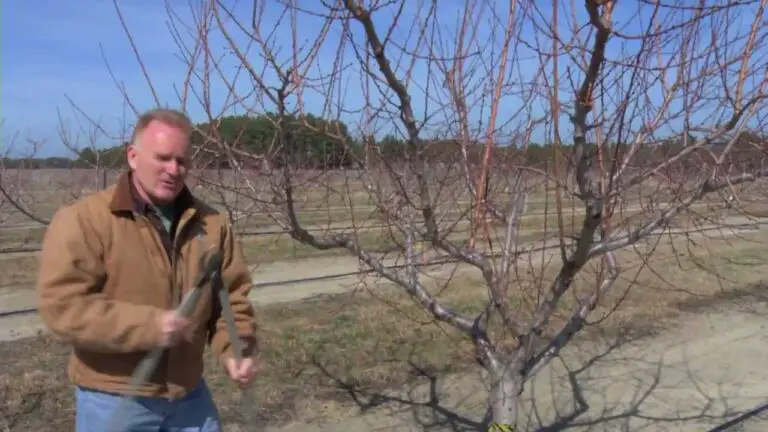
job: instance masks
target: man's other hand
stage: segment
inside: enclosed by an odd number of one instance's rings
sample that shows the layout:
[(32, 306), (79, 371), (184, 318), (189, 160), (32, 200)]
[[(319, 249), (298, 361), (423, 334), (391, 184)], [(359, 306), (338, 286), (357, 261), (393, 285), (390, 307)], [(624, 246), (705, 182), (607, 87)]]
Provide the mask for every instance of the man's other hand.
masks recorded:
[(160, 346), (167, 347), (175, 345), (181, 339), (183, 332), (189, 325), (189, 320), (180, 316), (174, 311), (166, 311), (161, 315), (159, 324), (161, 336)]
[(226, 363), (225, 363), (228, 375), (234, 381), (241, 386), (245, 386), (252, 380), (255, 375), (256, 369), (254, 359), (250, 357), (245, 358), (239, 361), (231, 357), (226, 359)]

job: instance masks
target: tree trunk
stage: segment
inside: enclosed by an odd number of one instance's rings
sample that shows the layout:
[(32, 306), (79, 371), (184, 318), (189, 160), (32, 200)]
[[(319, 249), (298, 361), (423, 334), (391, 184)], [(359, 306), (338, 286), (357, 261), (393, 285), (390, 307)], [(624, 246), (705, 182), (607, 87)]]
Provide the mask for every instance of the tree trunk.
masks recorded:
[(488, 430), (504, 432), (513, 430), (517, 420), (519, 395), (522, 391), (523, 381), (521, 376), (515, 372), (515, 368), (509, 364), (502, 364), (488, 369), (490, 380), (489, 404), (492, 416), (492, 426), (498, 423), (497, 429), (492, 428)]

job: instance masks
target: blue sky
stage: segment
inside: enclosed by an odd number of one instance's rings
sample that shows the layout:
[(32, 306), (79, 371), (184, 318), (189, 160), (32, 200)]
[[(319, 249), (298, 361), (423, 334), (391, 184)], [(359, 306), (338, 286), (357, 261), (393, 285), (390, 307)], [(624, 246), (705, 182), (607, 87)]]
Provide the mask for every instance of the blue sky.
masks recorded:
[[(135, 117), (110, 76), (105, 58), (115, 76), (125, 87), (137, 110), (152, 108), (155, 102), (120, 23), (111, 0), (7, 0), (2, 3), (0, 115), (3, 120), (3, 150), (7, 150), (10, 137), (15, 136), (14, 153), (31, 152), (31, 141), (43, 144), (37, 150), (38, 155), (68, 155), (63, 143), (60, 125), (64, 125), (64, 140), (79, 148), (94, 142), (98, 147), (114, 145), (122, 140)], [(187, 72), (186, 63), (177, 57), (180, 51), (168, 27), (168, 5), (182, 22), (192, 22), (190, 4), (203, 4), (200, 0), (134, 0), (119, 2), (123, 16), (130, 30), (162, 104), (179, 107), (179, 92)], [(245, 100), (231, 107), (227, 83), (215, 77), (212, 81), (209, 97), (214, 113), (258, 113), (271, 108), (263, 95), (250, 93), (254, 87), (246, 72), (237, 70), (238, 63), (221, 34), (211, 35), (209, 44), (214, 57), (223, 59), (220, 66), (237, 91)], [(354, 128), (362, 122), (363, 89), (353, 50), (348, 47), (344, 51), (344, 76), (330, 89), (306, 91), (304, 103), (306, 110), (321, 114), (324, 108), (340, 101), (347, 112), (338, 114)], [(415, 67), (410, 87), (418, 117), (425, 111), (432, 113), (437, 133), (452, 110), (437, 109), (436, 94), (446, 101), (447, 94), (439, 76), (428, 78), (430, 65), (421, 60)], [(546, 98), (541, 95), (526, 103), (518, 95), (508, 94), (502, 103), (498, 122), (513, 127), (525, 123), (521, 110), (536, 116), (546, 112)], [(282, 19), (273, 42), (282, 48), (278, 55), (283, 60), (290, 60), (290, 22), (281, 14), (276, 2), (261, 2), (269, 5), (261, 21), (265, 35), (278, 20)], [(340, 25), (332, 28), (308, 77), (326, 76), (333, 66), (341, 33)], [(445, 46), (455, 39), (449, 31), (465, 8), (462, 0), (443, 0), (436, 10)], [(637, 32), (646, 22), (649, 10), (638, 10), (634, 2), (620, 3), (615, 19), (622, 31)], [(518, 56), (510, 73), (513, 81), (533, 80), (540, 63), (529, 48), (519, 47)], [(305, 13), (298, 16), (299, 43), (311, 43), (320, 32), (322, 19)], [(491, 33), (492, 14), (487, 8), (481, 20), (474, 51), (491, 48), (492, 44), (481, 42), (497, 36)], [(475, 124), (488, 118), (488, 102), (478, 96), (468, 98), (472, 104), (470, 116)], [(245, 53), (254, 67), (272, 86), (276, 82), (255, 49)], [(196, 122), (206, 120), (204, 107), (191, 94), (185, 108)], [(238, 16), (250, 23), (250, 1), (234, 0), (226, 2)], [(637, 42), (617, 42), (609, 44), (609, 55), (617, 57), (638, 48)], [(425, 10), (430, 2), (414, 1), (405, 8), (405, 17)], [(498, 51), (476, 54), (474, 66), (479, 67), (498, 57)], [(382, 11), (376, 24), (382, 35), (395, 10)], [(248, 38), (229, 23), (229, 28), (239, 47), (246, 51)], [(409, 29), (402, 26), (395, 29), (391, 39), (397, 43), (405, 43)], [(550, 13), (546, 2), (540, 2), (538, 24), (545, 22)], [(486, 78), (473, 78), (468, 72), (467, 87), (489, 84)], [(380, 133), (397, 122), (383, 119), (373, 129)], [(734, 19), (735, 28), (747, 28), (749, 17)], [(503, 22), (506, 0), (494, 3)], [(91, 127), (84, 115), (99, 122), (104, 132)], [(658, 88), (646, 91), (652, 101), (658, 101)], [(300, 5), (318, 10), (317, 2), (299, 1)], [(561, 29), (566, 29), (569, 11), (561, 14)], [(573, 95), (563, 88), (560, 100), (570, 101)], [(351, 32), (359, 39), (363, 34), (356, 22)], [(574, 65), (563, 56), (560, 71)], [(194, 79), (192, 88), (200, 95), (204, 88)], [(68, 102), (67, 96), (84, 112), (78, 114)], [(545, 130), (535, 133), (534, 140), (545, 140)], [(580, 24), (584, 24), (584, 13), (580, 10), (578, 16)], [(532, 30), (532, 23), (526, 22), (523, 30)], [(430, 81), (430, 95), (422, 91)], [(567, 118), (561, 118), (564, 128), (567, 134)], [(664, 53), (666, 60), (678, 53)], [(479, 68), (474, 75), (486, 76)]]
[[(2, 95), (3, 138), (18, 132), (17, 147), (23, 147), (25, 138), (46, 141), (41, 151), (46, 154), (61, 154), (60, 124), (66, 125), (68, 138), (80, 146), (91, 140), (91, 128), (82, 116), (77, 116), (67, 97), (71, 98), (88, 116), (104, 123), (112, 134), (119, 133), (127, 114), (121, 96), (110, 76), (99, 45), (103, 46), (104, 54), (117, 78), (123, 81), (140, 108), (151, 108), (152, 101), (111, 1), (95, 0), (59, 1), (47, 0), (3, 1), (2, 20)], [(122, 6), (127, 23), (134, 31), (135, 40), (164, 98), (172, 99), (173, 91), (170, 87), (178, 75), (181, 62), (171, 57), (177, 51), (164, 22), (166, 18), (162, 2), (149, 0), (138, 0)], [(99, 136), (98, 140), (108, 144), (111, 139)]]

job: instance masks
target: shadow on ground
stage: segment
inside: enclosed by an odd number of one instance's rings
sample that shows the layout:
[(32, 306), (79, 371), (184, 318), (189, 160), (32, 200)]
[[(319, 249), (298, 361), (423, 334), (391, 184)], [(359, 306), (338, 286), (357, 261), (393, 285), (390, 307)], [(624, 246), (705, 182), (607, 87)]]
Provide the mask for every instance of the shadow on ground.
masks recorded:
[[(627, 336), (599, 337), (597, 341), (570, 346), (550, 367), (528, 382), (522, 398), (518, 428), (523, 431), (629, 431), (642, 430), (665, 431), (714, 431), (752, 430), (768, 430), (767, 426), (753, 425), (767, 411), (768, 389), (761, 388), (768, 376), (761, 363), (768, 353), (768, 349), (752, 342), (762, 339), (767, 320), (759, 308), (764, 307), (765, 296), (740, 296), (738, 310), (729, 307), (727, 312), (704, 313), (700, 310), (685, 316), (685, 324), (680, 328), (653, 335), (649, 332)], [(357, 430), (382, 431), (487, 431), (489, 417), (485, 404), (485, 389), (478, 373), (465, 376), (445, 375), (410, 362), (413, 379), (411, 385), (397, 391), (371, 391), (332, 373), (322, 362), (315, 365), (356, 404), (356, 412), (352, 417), (332, 419), (274, 429), (287, 432), (295, 430), (312, 431)]]

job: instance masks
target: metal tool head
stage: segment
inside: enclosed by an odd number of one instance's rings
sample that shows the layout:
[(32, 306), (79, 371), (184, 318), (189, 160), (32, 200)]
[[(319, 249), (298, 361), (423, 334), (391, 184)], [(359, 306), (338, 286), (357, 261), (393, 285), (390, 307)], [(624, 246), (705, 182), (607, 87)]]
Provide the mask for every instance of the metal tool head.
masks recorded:
[(195, 285), (199, 286), (209, 281), (213, 275), (220, 271), (223, 259), (218, 248), (211, 246), (202, 253), (199, 259), (198, 268), (198, 274)]

